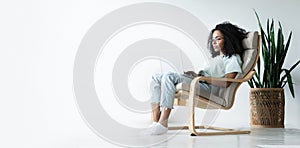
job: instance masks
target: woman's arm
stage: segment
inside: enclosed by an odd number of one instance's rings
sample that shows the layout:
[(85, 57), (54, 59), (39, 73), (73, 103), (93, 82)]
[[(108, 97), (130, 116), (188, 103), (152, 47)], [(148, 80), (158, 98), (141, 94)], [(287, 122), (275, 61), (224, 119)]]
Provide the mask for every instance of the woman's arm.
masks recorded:
[(197, 76), (199, 76), (193, 71), (187, 71), (183, 73), (189, 75), (196, 77)]
[[(232, 82), (218, 81), (214, 81), (211, 79), (209, 78), (211, 77), (206, 77), (205, 80), (206, 83), (221, 87), (228, 87), (231, 83)], [(238, 72), (231, 72), (233, 73), (229, 73), (225, 75), (225, 78), (229, 78), (234, 79), (236, 77), (237, 73)]]

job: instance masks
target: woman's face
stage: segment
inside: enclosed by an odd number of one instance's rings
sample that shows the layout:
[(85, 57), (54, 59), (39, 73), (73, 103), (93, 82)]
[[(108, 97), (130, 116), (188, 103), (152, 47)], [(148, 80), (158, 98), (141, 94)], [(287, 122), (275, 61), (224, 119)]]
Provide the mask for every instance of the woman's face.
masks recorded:
[(220, 32), (222, 31), (216, 30), (215, 30), (212, 35), (212, 37), (211, 41), (215, 52), (220, 52), (224, 45), (224, 38), (222, 33)]

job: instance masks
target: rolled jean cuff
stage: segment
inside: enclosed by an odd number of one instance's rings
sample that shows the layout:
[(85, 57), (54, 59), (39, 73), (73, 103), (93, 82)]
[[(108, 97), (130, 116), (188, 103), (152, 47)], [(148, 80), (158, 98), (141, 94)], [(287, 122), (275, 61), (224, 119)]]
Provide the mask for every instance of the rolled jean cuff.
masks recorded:
[(163, 107), (169, 109), (174, 109), (172, 104), (172, 106), (163, 105), (159, 105), (163, 108)]
[(160, 104), (160, 102), (151, 102), (151, 105)]

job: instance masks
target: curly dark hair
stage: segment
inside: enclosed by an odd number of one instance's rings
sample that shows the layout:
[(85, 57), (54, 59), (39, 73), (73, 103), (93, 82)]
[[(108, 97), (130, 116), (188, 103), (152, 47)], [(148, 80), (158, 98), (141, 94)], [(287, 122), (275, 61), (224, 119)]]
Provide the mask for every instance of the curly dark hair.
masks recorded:
[(234, 54), (238, 54), (241, 56), (242, 56), (244, 49), (243, 45), (242, 44), (242, 40), (247, 37), (248, 31), (247, 33), (244, 29), (237, 27), (239, 26), (234, 25), (227, 21), (225, 22), (224, 22), (215, 26), (215, 28), (211, 30), (208, 41), (208, 48), (210, 51), (212, 55), (212, 57), (217, 57), (215, 56), (219, 55), (219, 52), (215, 52), (211, 41), (213, 32), (217, 30), (218, 30), (223, 34), (224, 38), (224, 45), (222, 49), (220, 50), (225, 54), (223, 55), (231, 57)]

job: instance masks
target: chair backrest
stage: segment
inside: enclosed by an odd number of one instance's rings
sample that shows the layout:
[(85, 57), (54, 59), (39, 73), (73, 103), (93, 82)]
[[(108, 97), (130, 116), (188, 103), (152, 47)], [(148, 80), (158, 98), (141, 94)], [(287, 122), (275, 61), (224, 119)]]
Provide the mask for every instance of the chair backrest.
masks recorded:
[[(245, 50), (241, 58), (242, 58), (243, 63), (242, 66), (242, 70), (243, 72), (237, 75), (236, 78), (244, 78), (249, 72), (253, 70), (257, 62), (259, 54), (259, 36), (257, 31), (253, 31), (248, 33), (248, 37), (243, 40), (243, 45), (245, 49)], [(226, 88), (222, 88), (218, 90), (218, 96), (225, 99), (224, 109), (228, 109), (231, 108), (234, 102), (235, 95), (237, 90), (241, 83), (231, 83), (231, 85), (230, 86)]]

